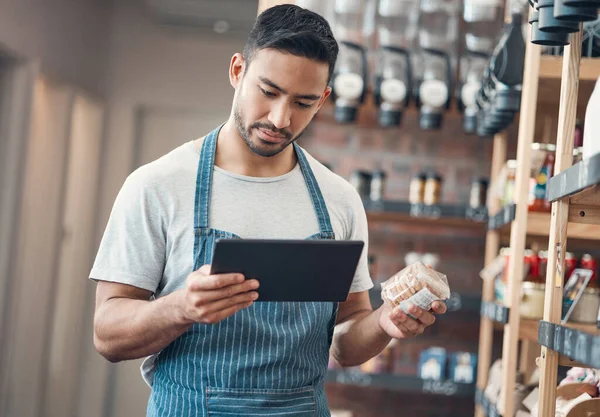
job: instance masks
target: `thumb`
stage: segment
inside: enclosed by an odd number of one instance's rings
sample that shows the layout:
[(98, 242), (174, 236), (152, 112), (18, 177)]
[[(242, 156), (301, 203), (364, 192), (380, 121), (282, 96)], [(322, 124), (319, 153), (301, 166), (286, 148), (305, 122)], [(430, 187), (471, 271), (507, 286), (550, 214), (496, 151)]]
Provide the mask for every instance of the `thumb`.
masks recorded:
[(211, 274), (211, 265), (207, 264), (208, 265), (204, 265), (197, 271), (204, 275), (208, 275), (207, 276)]

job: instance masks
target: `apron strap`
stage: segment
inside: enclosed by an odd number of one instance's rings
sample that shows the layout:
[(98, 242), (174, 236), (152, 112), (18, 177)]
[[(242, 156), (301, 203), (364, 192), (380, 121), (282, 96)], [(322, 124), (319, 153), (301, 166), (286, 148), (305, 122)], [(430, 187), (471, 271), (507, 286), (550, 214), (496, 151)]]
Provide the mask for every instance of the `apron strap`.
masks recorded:
[[(216, 147), (219, 133), (223, 124), (206, 136), (203, 142), (200, 154), (196, 184), (195, 203), (194, 228), (197, 234), (202, 229), (209, 229), (209, 218), (210, 202)], [(334, 234), (330, 217), (323, 195), (307, 159), (302, 149), (294, 142), (294, 147), (306, 185), (318, 219), (320, 234), (324, 237), (334, 238)]]
[(323, 238), (334, 238), (334, 234), (328, 210), (320, 188), (303, 150), (294, 142), (294, 146), (301, 170), (305, 180), (318, 220), (320, 232)]
[(210, 201), (216, 149), (218, 135), (223, 125), (221, 125), (206, 136), (203, 142), (198, 165), (196, 185), (195, 202), (194, 230), (198, 233), (199, 229), (207, 229), (209, 226), (209, 217)]

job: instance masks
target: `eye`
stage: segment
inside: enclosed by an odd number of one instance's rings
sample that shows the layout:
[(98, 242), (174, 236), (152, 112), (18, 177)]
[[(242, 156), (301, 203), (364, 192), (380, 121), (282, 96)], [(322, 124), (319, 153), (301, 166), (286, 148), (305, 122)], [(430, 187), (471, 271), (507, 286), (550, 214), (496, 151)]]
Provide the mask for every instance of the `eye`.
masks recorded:
[(297, 102), (298, 107), (300, 107), (302, 109), (307, 109), (312, 107), (312, 104), (308, 104), (300, 102)]
[(271, 98), (276, 96), (276, 94), (272, 92), (271, 92), (259, 87), (260, 91), (261, 89), (262, 94), (266, 96)]

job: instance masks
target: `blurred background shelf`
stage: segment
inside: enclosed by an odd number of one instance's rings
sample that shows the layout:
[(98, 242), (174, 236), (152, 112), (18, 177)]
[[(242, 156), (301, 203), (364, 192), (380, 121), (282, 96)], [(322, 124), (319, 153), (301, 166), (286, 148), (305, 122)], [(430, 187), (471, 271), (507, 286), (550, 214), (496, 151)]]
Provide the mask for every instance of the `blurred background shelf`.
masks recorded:
[(326, 378), (326, 382), (331, 383), (373, 388), (381, 388), (396, 391), (420, 393), (458, 397), (473, 397), (475, 394), (475, 384), (470, 384), (456, 383), (452, 381), (444, 381), (424, 380), (416, 376), (388, 374), (367, 374), (354, 370), (328, 370)]
[(389, 200), (379, 201), (364, 200), (363, 202), (369, 221), (376, 221), (409, 222), (414, 224), (437, 225), (447, 227), (451, 227), (466, 228), (484, 233), (487, 219), (487, 212), (470, 213), (468, 207), (464, 205), (455, 205), (443, 204), (433, 207), (422, 206), (418, 208), (410, 203), (405, 201), (393, 201)]
[[(529, 212), (527, 218), (527, 227), (526, 232), (528, 236), (548, 237), (550, 230), (550, 222), (551, 214), (544, 212)], [(515, 205), (509, 205), (502, 208), (499, 213), (491, 216), (488, 222), (488, 228), (491, 230), (499, 230), (504, 234), (510, 234), (511, 225), (515, 218)], [(593, 225), (570, 222), (568, 226), (569, 239), (576, 239), (590, 241), (597, 240), (600, 235), (600, 226), (592, 224)], [(587, 245), (597, 246), (595, 243), (587, 242)]]
[[(562, 71), (562, 56), (555, 56), (543, 55), (541, 59), (540, 72), (540, 79), (557, 80), (560, 82)], [(600, 58), (592, 58), (582, 57), (580, 64), (580, 74), (579, 72), (580, 81), (596, 81), (600, 73)]]

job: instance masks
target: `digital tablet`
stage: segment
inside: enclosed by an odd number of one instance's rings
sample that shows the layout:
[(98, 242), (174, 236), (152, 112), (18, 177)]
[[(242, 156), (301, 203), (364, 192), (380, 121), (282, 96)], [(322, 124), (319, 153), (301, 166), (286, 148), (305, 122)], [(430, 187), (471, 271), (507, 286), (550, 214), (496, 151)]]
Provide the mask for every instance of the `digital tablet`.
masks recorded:
[(219, 239), (215, 246), (211, 269), (211, 274), (240, 273), (248, 279), (257, 279), (260, 283), (258, 302), (263, 301), (344, 302), (347, 298), (364, 245), (363, 241), (309, 240), (265, 240), (243, 239)]

